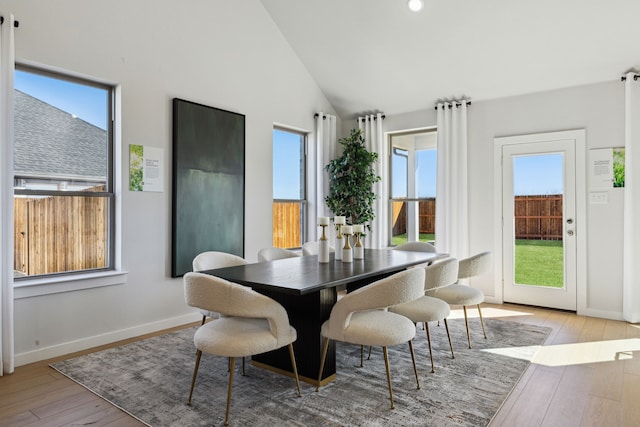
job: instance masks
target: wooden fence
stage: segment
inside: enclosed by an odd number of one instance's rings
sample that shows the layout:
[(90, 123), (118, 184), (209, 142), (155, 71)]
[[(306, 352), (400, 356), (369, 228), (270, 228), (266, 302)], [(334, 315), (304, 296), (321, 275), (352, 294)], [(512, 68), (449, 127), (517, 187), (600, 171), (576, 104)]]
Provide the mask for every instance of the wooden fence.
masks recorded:
[[(515, 226), (516, 239), (558, 240), (562, 240), (563, 231), (562, 216), (562, 194), (550, 195), (516, 196), (514, 202)], [(431, 198), (419, 201), (419, 233), (435, 234), (435, 199)], [(407, 208), (407, 202), (393, 202), (393, 235), (406, 234)]]
[(302, 216), (301, 213), (302, 205), (298, 202), (273, 202), (273, 246), (283, 248), (296, 248), (301, 246), (301, 225), (300, 221)]
[(107, 231), (108, 199), (99, 197), (58, 196), (36, 198), (22, 197), (14, 197), (14, 269), (18, 275), (34, 275), (105, 267), (107, 263)]

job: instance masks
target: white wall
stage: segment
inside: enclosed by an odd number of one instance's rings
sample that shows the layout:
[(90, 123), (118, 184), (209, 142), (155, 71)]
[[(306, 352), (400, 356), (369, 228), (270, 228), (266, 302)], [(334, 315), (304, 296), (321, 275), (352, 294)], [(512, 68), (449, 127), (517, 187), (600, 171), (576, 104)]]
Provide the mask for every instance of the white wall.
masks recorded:
[[(493, 140), (497, 137), (577, 129), (585, 129), (587, 149), (624, 146), (624, 86), (618, 80), (605, 83), (501, 99), (475, 102), (469, 108), (468, 126), (469, 134), (470, 253), (493, 249), (494, 234), (500, 230), (494, 230), (494, 216), (501, 214), (494, 211), (494, 197), (499, 195), (494, 188), (493, 173), (495, 167), (493, 157)], [(617, 319), (622, 319), (622, 279), (623, 189), (610, 189), (609, 194), (609, 203), (602, 205), (587, 204), (587, 260), (586, 311), (581, 314)], [(385, 132), (428, 127), (436, 125), (435, 112), (432, 107), (421, 111), (398, 115), (387, 115), (384, 126)], [(494, 260), (494, 272), (471, 283), (484, 291), (489, 301), (497, 301), (500, 274), (498, 270), (500, 260)]]
[[(127, 284), (50, 295), (16, 299), (15, 304), (15, 342), (17, 365), (178, 324), (198, 317), (184, 303), (181, 279), (170, 279), (171, 225), (171, 98), (177, 97), (246, 115), (246, 172), (245, 255), (254, 262), (259, 248), (271, 245), (272, 168), (272, 129), (274, 122), (310, 131), (314, 129), (313, 112), (320, 111), (336, 114), (258, 0), (243, 1), (193, 0), (184, 3), (170, 0), (111, 0), (107, 1), (61, 0), (53, 2), (38, 0), (0, 0), (0, 12), (14, 14), (21, 27), (15, 32), (17, 61), (43, 65), (92, 77), (119, 85), (121, 96), (121, 154), (117, 160), (123, 165), (119, 175), (122, 183), (122, 268), (128, 272)], [(131, 143), (164, 148), (167, 170), (164, 193), (137, 193), (128, 191), (127, 148)]]

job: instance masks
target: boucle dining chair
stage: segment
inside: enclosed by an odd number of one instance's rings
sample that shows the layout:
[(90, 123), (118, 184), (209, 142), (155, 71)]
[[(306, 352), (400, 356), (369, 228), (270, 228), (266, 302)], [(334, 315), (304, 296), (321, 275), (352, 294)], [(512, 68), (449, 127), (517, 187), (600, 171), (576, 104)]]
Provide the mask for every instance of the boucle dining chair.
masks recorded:
[[(219, 268), (229, 267), (239, 265), (247, 264), (247, 261), (243, 258), (233, 254), (216, 251), (207, 251), (199, 254), (193, 259), (192, 264), (193, 271), (197, 272)], [(207, 317), (215, 318), (219, 317), (217, 313), (211, 312), (204, 310), (199, 310), (203, 314), (202, 323), (203, 325), (206, 321)]]
[[(478, 289), (458, 282), (452, 285), (439, 289), (427, 291), (427, 295), (441, 299), (451, 305), (459, 305), (463, 307), (468, 343), (469, 348), (471, 348), (469, 325), (468, 320), (467, 307), (476, 304), (485, 340), (487, 337), (480, 305), (484, 300), (484, 295), (482, 291)], [(481, 275), (489, 270), (491, 266), (491, 252), (483, 252), (459, 261), (458, 279), (464, 279)]]
[(200, 326), (195, 333), (194, 342), (197, 352), (195, 365), (188, 402), (190, 406), (201, 357), (203, 352), (216, 356), (229, 357), (229, 378), (225, 419), (224, 426), (228, 424), (236, 357), (244, 357), (267, 352), (288, 346), (292, 368), (295, 377), (298, 397), (301, 396), (298, 373), (292, 344), (297, 338), (296, 330), (290, 325), (286, 310), (276, 301), (249, 288), (217, 277), (206, 274), (189, 272), (184, 277), (185, 302), (190, 306), (210, 311), (222, 313), (223, 317)]
[(416, 241), (414, 242), (410, 242), (398, 245), (392, 248), (395, 250), (405, 251), (420, 252), (424, 252), (435, 253), (436, 251), (435, 246), (429, 243), (420, 241)]
[(269, 261), (287, 258), (298, 257), (302, 256), (298, 253), (290, 250), (274, 247), (269, 247), (258, 250), (258, 261), (261, 262)]
[[(319, 251), (319, 243), (315, 241), (313, 242), (308, 242), (303, 244), (302, 247), (302, 252), (303, 256), (307, 256), (318, 255)], [(335, 252), (335, 248), (334, 247), (330, 245), (329, 250), (330, 254)]]
[(329, 319), (322, 324), (321, 331), (324, 340), (316, 391), (318, 391), (320, 384), (328, 347), (329, 340), (341, 341), (362, 346), (382, 346), (384, 356), (389, 394), (392, 410), (394, 406), (387, 347), (408, 342), (418, 389), (420, 388), (412, 341), (416, 332), (415, 325), (406, 317), (387, 311), (388, 307), (417, 299), (424, 295), (424, 284), (425, 270), (420, 267), (399, 272), (360, 288), (344, 296), (333, 306)]
[[(443, 320), (445, 325), (452, 357), (455, 358), (447, 321), (450, 311), (449, 304), (440, 299), (424, 295), (413, 301), (390, 307), (389, 311), (402, 315), (408, 318), (415, 324), (422, 322), (424, 324), (428, 343), (431, 366), (431, 372), (435, 373), (433, 358), (429, 326), (428, 322)], [(458, 260), (454, 258), (449, 258), (425, 267), (424, 291), (442, 288), (456, 283), (458, 276)]]

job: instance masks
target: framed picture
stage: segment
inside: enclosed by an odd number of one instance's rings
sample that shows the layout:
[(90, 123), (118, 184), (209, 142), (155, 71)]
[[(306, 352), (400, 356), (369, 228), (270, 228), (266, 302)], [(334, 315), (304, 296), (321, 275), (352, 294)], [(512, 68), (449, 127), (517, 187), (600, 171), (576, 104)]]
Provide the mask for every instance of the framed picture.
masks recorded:
[(173, 176), (172, 213), (172, 277), (179, 277), (192, 270), (192, 260), (198, 254), (205, 251), (221, 251), (244, 257), (244, 209), (245, 175), (245, 119), (244, 115), (174, 98), (173, 103)]

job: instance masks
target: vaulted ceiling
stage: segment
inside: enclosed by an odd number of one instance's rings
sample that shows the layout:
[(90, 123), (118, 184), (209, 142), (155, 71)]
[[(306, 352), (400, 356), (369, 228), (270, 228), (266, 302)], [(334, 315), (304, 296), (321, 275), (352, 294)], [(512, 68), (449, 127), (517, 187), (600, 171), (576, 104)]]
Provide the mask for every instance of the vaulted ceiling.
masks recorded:
[(409, 11), (406, 0), (261, 0), (267, 11), (341, 117), (346, 120), (362, 113), (379, 112), (394, 114), (430, 108), (437, 100), (466, 97), (478, 101), (614, 80), (630, 69), (640, 69), (640, 0), (424, 0), (425, 8), (417, 13)]

